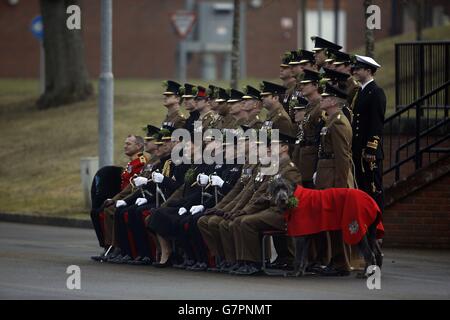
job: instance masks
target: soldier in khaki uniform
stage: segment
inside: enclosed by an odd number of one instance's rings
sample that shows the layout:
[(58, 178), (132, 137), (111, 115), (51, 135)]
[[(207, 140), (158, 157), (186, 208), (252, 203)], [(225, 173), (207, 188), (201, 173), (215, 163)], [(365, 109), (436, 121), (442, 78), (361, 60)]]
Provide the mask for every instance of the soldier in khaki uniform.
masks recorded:
[(167, 109), (167, 114), (163, 122), (164, 123), (171, 123), (176, 128), (180, 128), (184, 127), (186, 121), (186, 117), (181, 113), (180, 106), (180, 92), (179, 90), (181, 86), (179, 83), (169, 80), (164, 83), (166, 85), (166, 89), (164, 93), (163, 92), (164, 98), (164, 105)]
[(300, 169), (300, 139), (302, 135), (302, 125), (307, 107), (309, 102), (304, 97), (299, 96), (295, 99), (291, 100), (291, 104), (294, 111), (294, 120), (297, 127), (297, 131), (295, 144), (292, 148), (291, 158), (293, 163)]
[(279, 129), (288, 135), (295, 136), (296, 132), (294, 125), (291, 120), (289, 116), (283, 108), (280, 102), (286, 92), (286, 88), (277, 84), (265, 81), (262, 82), (261, 89), (261, 96), (264, 108), (268, 110), (267, 118), (263, 124), (262, 128), (269, 129)]
[(353, 109), (353, 103), (355, 96), (361, 86), (359, 84), (351, 74), (351, 68), (352, 60), (351, 56), (347, 53), (339, 51), (335, 53), (335, 61), (333, 62), (334, 70), (349, 75), (349, 77), (344, 81), (339, 82), (339, 88), (345, 91), (347, 95), (347, 99), (349, 108)]
[(284, 109), (293, 120), (293, 111), (290, 107), (289, 102), (291, 98), (295, 93), (297, 83), (296, 78), (292, 71), (292, 69), (290, 65), (291, 59), (296, 52), (297, 51), (288, 51), (283, 55), (282, 60), (280, 67), (279, 77), (282, 82), (284, 87), (286, 87), (286, 91), (282, 101), (282, 104)]
[(247, 113), (243, 108), (243, 99), (244, 93), (240, 91), (231, 88), (229, 96), (230, 97), (227, 101), (227, 103), (229, 107), (229, 112), (232, 117), (233, 117), (234, 121), (233, 128), (237, 128), (246, 123), (248, 114)]
[(318, 154), (318, 150), (320, 139), (320, 132), (324, 122), (324, 113), (320, 108), (321, 97), (319, 91), (319, 82), (320, 78), (319, 73), (305, 69), (304, 75), (300, 81), (302, 93), (309, 103), (305, 113), (304, 119), (302, 123), (302, 130), (299, 138), (300, 154), (298, 162), (299, 166), (299, 169), (303, 179), (303, 186), (309, 188), (314, 188), (313, 181), (313, 175), (316, 169)]
[[(293, 75), (296, 79), (297, 80), (302, 73), (303, 75), (304, 70), (307, 69), (313, 71), (317, 71), (316, 68), (315, 60), (314, 56), (314, 52), (305, 50), (303, 49), (299, 49), (301, 50), (296, 51), (296, 55), (293, 57), (289, 63)], [(299, 90), (298, 86), (298, 82), (297, 85), (298, 90)]]
[(244, 102), (243, 109), (247, 114), (247, 120), (246, 124), (249, 128), (258, 129), (262, 127), (263, 122), (260, 117), (260, 113), (262, 108), (262, 103), (260, 94), (261, 92), (255, 88), (251, 86), (247, 85), (244, 90), (245, 94), (242, 98), (243, 98)]
[(185, 83), (183, 87), (180, 88), (180, 93), (183, 99), (183, 104), (185, 108), (189, 113), (189, 117), (186, 120), (186, 122), (183, 128), (187, 130), (192, 134), (194, 133), (194, 127), (195, 121), (198, 121), (199, 117), (199, 111), (196, 110), (196, 103), (194, 99), (196, 96), (198, 91), (197, 87), (189, 83)]
[(218, 116), (215, 123), (215, 128), (219, 129), (230, 128), (234, 128), (235, 120), (229, 111), (229, 106), (227, 102), (230, 98), (226, 90), (222, 88), (216, 88), (216, 92), (217, 90), (215, 102), (217, 103), (217, 110)]
[(311, 39), (314, 43), (314, 48), (311, 50), (315, 52), (314, 56), (317, 70), (321, 72), (323, 67), (327, 67), (333, 60), (329, 58), (330, 53), (338, 51), (343, 47), (327, 40), (317, 36), (313, 36)]
[[(225, 212), (230, 212), (227, 210), (231, 210), (240, 202), (243, 191), (249, 184), (257, 173), (257, 165), (248, 163), (243, 166), (240, 178), (233, 188), (229, 192), (219, 203), (212, 208), (207, 210), (205, 214), (198, 222), (198, 226), (205, 241), (212, 254), (218, 258), (217, 268), (211, 270), (214, 271), (218, 271), (232, 265), (230, 264), (226, 264), (227, 261), (219, 229), (219, 224), (224, 220), (223, 216)], [(244, 156), (240, 153), (245, 151), (246, 162), (248, 162), (248, 156), (250, 148), (250, 141), (244, 137), (245, 141), (245, 150), (237, 149), (238, 158)], [(234, 255), (232, 255), (232, 260), (234, 263)]]
[(197, 86), (198, 91), (195, 99), (195, 103), (196, 105), (195, 110), (199, 112), (199, 116), (198, 120), (203, 122), (202, 123), (203, 132), (204, 131), (212, 127), (217, 117), (215, 112), (211, 110), (210, 105), (208, 102), (209, 98), (207, 94), (206, 88), (201, 86)]
[[(347, 93), (348, 89), (347, 85), (350, 75), (339, 71), (326, 68), (322, 68), (324, 69), (323, 78), (329, 82), (333, 86), (337, 87), (346, 94), (346, 99), (348, 102), (348, 97)], [(343, 104), (341, 109), (342, 111), (351, 124), (353, 118), (353, 114), (351, 109), (349, 107), (350, 102)]]
[[(267, 187), (271, 176), (255, 177), (261, 180), (258, 188), (248, 203), (240, 210), (234, 214), (234, 219), (240, 219), (240, 223), (235, 223), (231, 228), (234, 237), (238, 240), (235, 244), (236, 248), (237, 260), (242, 262), (237, 270), (233, 271), (234, 274), (245, 275), (255, 274), (261, 270), (261, 251), (260, 232), (267, 230), (285, 230), (285, 222), (283, 216), (277, 207), (271, 205), (269, 197), (267, 193)], [(279, 151), (278, 174), (289, 181), (301, 185), (301, 176), (297, 168), (291, 161), (289, 157), (289, 145), (295, 143), (295, 138), (279, 132)], [(276, 142), (272, 139), (271, 143)]]
[(321, 189), (329, 188), (333, 187), (338, 188), (354, 188), (354, 181), (352, 171), (352, 156), (351, 152), (352, 130), (351, 126), (348, 120), (342, 112), (342, 107), (346, 102), (346, 93), (328, 83), (327, 83), (324, 91), (322, 94), (323, 100), (320, 106), (327, 113), (327, 119), (320, 133), (321, 139), (318, 156), (317, 173), (315, 183), (316, 188)]
[[(324, 91), (322, 94), (323, 100), (320, 107), (327, 113), (328, 117), (324, 127), (321, 132), (321, 142), (319, 150), (319, 159), (315, 184), (317, 189), (336, 188), (354, 188), (354, 183), (351, 148), (352, 142), (352, 130), (351, 125), (347, 118), (343, 113), (342, 108), (347, 102), (347, 93), (327, 82)], [(327, 257), (323, 261), (328, 262), (327, 267), (321, 271), (321, 275), (332, 276), (337, 276), (348, 275), (353, 267), (359, 268), (363, 262), (359, 255), (357, 246), (350, 246), (344, 243), (341, 231), (332, 231), (327, 233), (328, 240)]]
[[(261, 164), (253, 165), (244, 166), (240, 181), (230, 193), (230, 196), (221, 204), (218, 213), (221, 215), (208, 221), (208, 229), (217, 249), (222, 249), (224, 260), (220, 269), (221, 272), (228, 272), (236, 269), (240, 266), (236, 262), (236, 248), (235, 243), (239, 241), (236, 235), (232, 233), (233, 225), (239, 223), (241, 218), (237, 213), (248, 204), (249, 204), (256, 192), (264, 181), (261, 172)], [(257, 146), (251, 139), (246, 141), (246, 155), (248, 160), (249, 150), (256, 150)], [(260, 197), (255, 196), (254, 201)]]

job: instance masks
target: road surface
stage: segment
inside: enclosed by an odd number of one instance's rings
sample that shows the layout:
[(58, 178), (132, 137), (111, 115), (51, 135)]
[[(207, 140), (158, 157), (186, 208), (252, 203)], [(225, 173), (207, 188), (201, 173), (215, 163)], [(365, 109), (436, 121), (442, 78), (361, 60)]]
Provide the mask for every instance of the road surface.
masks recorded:
[[(173, 269), (159, 269), (149, 266), (116, 265), (91, 261), (89, 257), (99, 252), (93, 230), (9, 223), (0, 223), (0, 299), (167, 299), (174, 300), (221, 299), (225, 300), (264, 299), (399, 299), (450, 299), (450, 251), (392, 250), (385, 250), (385, 258), (382, 273), (380, 290), (369, 290), (366, 285), (366, 281), (353, 276), (338, 278), (319, 277), (289, 278), (261, 276), (246, 277), (203, 272), (199, 273)], [(68, 275), (65, 270), (72, 265), (79, 266), (81, 271), (81, 289), (69, 290), (66, 285)]]

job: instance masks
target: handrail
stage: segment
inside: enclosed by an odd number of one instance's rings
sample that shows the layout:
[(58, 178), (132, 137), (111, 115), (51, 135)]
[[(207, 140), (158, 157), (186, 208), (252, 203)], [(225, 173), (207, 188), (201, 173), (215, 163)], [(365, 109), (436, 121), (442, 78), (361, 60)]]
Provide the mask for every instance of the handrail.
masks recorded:
[(419, 103), (426, 99), (450, 85), (450, 80), (428, 93), (405, 107), (386, 118), (384, 122), (385, 124), (387, 123), (399, 115), (411, 109)]
[[(436, 124), (425, 130), (420, 133), (419, 138), (422, 138), (434, 131), (438, 129), (447, 124), (450, 120), (446, 118), (437, 122)], [(400, 152), (402, 150), (415, 142), (416, 138), (416, 137), (413, 138), (408, 140), (404, 143), (398, 146), (398, 148), (396, 152)]]
[(425, 44), (449, 44), (450, 42), (450, 40), (444, 40), (440, 41), (432, 40), (421, 40), (423, 41), (405, 42), (399, 42), (395, 44), (398, 45), (396, 44), (403, 45), (408, 45)]
[[(435, 146), (441, 143), (450, 138), (450, 133), (445, 136), (441, 138), (433, 143), (419, 150), (420, 155), (421, 154), (429, 150)], [(395, 164), (396, 165), (392, 166), (384, 171), (383, 174), (386, 174), (390, 172), (407, 162), (413, 160), (416, 155), (417, 154), (412, 154), (412, 155)]]

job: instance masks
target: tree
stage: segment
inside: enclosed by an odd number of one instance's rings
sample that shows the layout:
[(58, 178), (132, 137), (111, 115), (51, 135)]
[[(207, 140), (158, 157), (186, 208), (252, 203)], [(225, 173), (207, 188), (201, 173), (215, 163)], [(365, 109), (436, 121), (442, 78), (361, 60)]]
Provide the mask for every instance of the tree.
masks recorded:
[[(374, 33), (373, 29), (368, 29), (366, 24), (365, 31), (365, 41), (366, 53), (365, 51), (366, 56), (373, 57), (374, 55), (374, 41), (375, 43), (374, 37)], [(367, 12), (367, 8), (373, 4), (373, 0), (364, 0), (364, 7), (365, 25), (369, 16)]]
[(240, 32), (240, 0), (234, 0), (233, 28), (232, 52), (231, 55), (231, 80), (230, 87), (234, 89), (238, 88), (239, 67), (240, 39), (239, 40)]
[(43, 43), (45, 54), (45, 91), (40, 97), (37, 102), (37, 106), (42, 109), (66, 104), (87, 99), (93, 94), (93, 88), (90, 82), (84, 58), (84, 48), (81, 31), (80, 29), (69, 30), (66, 24), (67, 19), (70, 15), (65, 12), (70, 5), (75, 5), (79, 6), (79, 0), (40, 0), (41, 13), (43, 20), (44, 32)]

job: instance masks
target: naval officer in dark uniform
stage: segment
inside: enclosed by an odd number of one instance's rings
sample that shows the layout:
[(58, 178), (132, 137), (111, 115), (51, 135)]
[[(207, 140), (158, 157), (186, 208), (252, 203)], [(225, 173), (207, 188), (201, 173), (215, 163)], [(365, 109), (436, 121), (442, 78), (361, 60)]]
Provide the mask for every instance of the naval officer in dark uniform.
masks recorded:
[(356, 55), (356, 60), (352, 67), (352, 73), (354, 77), (361, 85), (361, 87), (356, 94), (354, 105), (354, 118), (352, 126), (353, 132), (352, 150), (353, 154), (353, 160), (355, 167), (355, 175), (358, 188), (368, 193), (377, 203), (382, 211), (384, 206), (384, 199), (382, 179), (382, 168), (383, 154), (382, 137), (386, 106), (386, 97), (384, 91), (376, 83), (373, 77), (375, 73), (380, 66), (375, 60), (369, 57)]

